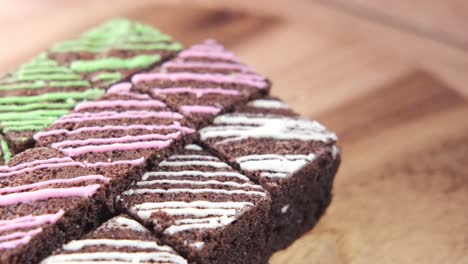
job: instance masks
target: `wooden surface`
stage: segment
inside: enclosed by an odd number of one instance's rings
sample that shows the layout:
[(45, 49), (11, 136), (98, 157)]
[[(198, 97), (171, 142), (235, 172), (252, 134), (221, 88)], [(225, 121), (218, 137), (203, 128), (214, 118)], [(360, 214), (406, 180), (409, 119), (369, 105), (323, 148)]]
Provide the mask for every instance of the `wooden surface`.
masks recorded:
[(468, 92), (468, 53), (449, 41), (421, 34), (404, 26), (372, 18), (339, 6), (300, 0), (291, 2), (269, 1), (197, 1), (191, 4), (171, 1), (113, 1), (111, 9), (107, 1), (1, 1), (0, 18), (3, 40), (0, 44), (0, 71), (4, 72), (57, 40), (66, 38), (109, 17), (126, 16), (152, 24), (188, 45), (208, 37), (215, 37), (237, 52), (242, 59), (271, 78), (274, 84), (273, 94), (279, 96), (304, 115), (321, 120), (340, 135), (343, 151), (343, 163), (335, 182), (334, 199), (328, 211), (314, 230), (299, 240), (290, 248), (275, 255), (270, 263), (468, 263), (468, 106), (466, 99)]

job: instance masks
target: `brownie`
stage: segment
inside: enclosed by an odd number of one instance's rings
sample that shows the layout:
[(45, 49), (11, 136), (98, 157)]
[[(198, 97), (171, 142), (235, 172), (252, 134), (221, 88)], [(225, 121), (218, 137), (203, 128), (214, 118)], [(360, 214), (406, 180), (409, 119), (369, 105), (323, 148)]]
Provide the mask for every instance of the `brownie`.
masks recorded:
[(132, 74), (138, 71), (149, 67), (172, 56), (182, 48), (181, 44), (173, 41), (172, 38), (147, 25), (140, 23), (124, 19), (116, 19), (105, 23), (83, 34), (79, 37), (75, 39), (58, 43), (50, 49), (49, 56), (63, 65), (67, 65), (72, 70), (82, 75), (96, 87), (106, 88), (110, 85), (126, 79)]
[(7, 75), (0, 79), (0, 127), (10, 149), (11, 153), (15, 154), (33, 146), (34, 142), (32, 137), (35, 131), (41, 130), (49, 125), (58, 118), (70, 111), (75, 106), (77, 102), (87, 99), (92, 99), (104, 94), (104, 90), (101, 90), (92, 88), (90, 83), (85, 80), (79, 75), (67, 68), (59, 65), (56, 62), (49, 60), (45, 54), (41, 54), (29, 62), (22, 65), (15, 71)]
[(0, 166), (0, 263), (36, 263), (42, 258), (46, 256), (65, 241), (75, 238), (96, 227), (106, 218), (110, 217), (109, 209), (112, 205), (110, 198), (105, 195), (104, 186), (108, 183), (109, 179), (101, 175), (96, 174), (86, 169), (83, 163), (75, 161), (50, 148), (33, 148), (17, 155), (10, 160), (6, 166)]
[(111, 219), (92, 232), (77, 240), (74, 240), (66, 244), (52, 255), (42, 261), (41, 264), (64, 263), (156, 263), (179, 264), (186, 264), (187, 260), (182, 257), (178, 254), (170, 247), (161, 243), (152, 235), (150, 231), (134, 220), (124, 215), (120, 215)]
[(269, 229), (269, 244), (273, 251), (285, 248), (301, 235), (312, 228), (324, 211), (330, 202), (332, 183), (340, 161), (340, 152), (336, 144), (337, 136), (317, 122), (302, 118), (292, 111), (286, 104), (275, 98), (265, 98), (252, 101), (243, 106), (239, 106), (233, 113), (221, 115), (215, 118), (213, 124), (199, 131), (201, 142), (211, 151), (228, 162), (270, 192), (272, 200)]
[(142, 174), (148, 160), (155, 160), (162, 159), (178, 147), (182, 146), (183, 140), (190, 140), (190, 136), (183, 138), (183, 136), (190, 134), (195, 135), (194, 131), (181, 114), (174, 112), (167, 108), (165, 104), (158, 100), (152, 99), (145, 95), (140, 95), (133, 93), (119, 93), (114, 91), (121, 91), (128, 83), (120, 83), (110, 88), (111, 92), (94, 101), (83, 102), (77, 105), (74, 111), (57, 120), (48, 128), (34, 135), (38, 146), (48, 146), (59, 151), (65, 155), (85, 164), (88, 169), (110, 178), (111, 191), (113, 195), (123, 191), (137, 176)]
[(245, 102), (250, 98), (255, 98), (268, 92), (270, 84), (266, 78), (256, 73), (247, 66), (241, 63), (235, 55), (213, 40), (208, 40), (191, 47), (178, 54), (175, 58), (148, 72), (136, 74), (131, 78), (136, 90), (148, 93), (155, 98), (162, 100), (170, 107), (185, 115), (197, 128), (207, 125), (217, 114), (231, 110), (233, 106)]
[(270, 253), (266, 251), (265, 227), (270, 204), (269, 194), (259, 185), (254, 184), (245, 176), (232, 169), (229, 165), (204, 151), (197, 145), (189, 144), (181, 151), (160, 162), (144, 174), (141, 180), (131, 185), (127, 191), (123, 192), (118, 200), (117, 206), (153, 229), (160, 239), (172, 247), (192, 263), (266, 263)]

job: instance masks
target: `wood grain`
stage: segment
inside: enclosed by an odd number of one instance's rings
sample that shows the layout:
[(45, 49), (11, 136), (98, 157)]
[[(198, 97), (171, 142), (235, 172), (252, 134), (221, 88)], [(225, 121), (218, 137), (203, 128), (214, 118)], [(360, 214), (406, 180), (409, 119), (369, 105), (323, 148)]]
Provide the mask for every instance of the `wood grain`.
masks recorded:
[(317, 227), (286, 250), (275, 255), (270, 263), (468, 263), (468, 212), (465, 207), (468, 202), (468, 126), (467, 83), (468, 53), (443, 41), (398, 27), (342, 10), (337, 6), (324, 5), (304, 0), (284, 1), (198, 1), (191, 3), (176, 1), (113, 1), (110, 9), (107, 1), (28, 1), (0, 1), (0, 26), (6, 41), (0, 42), (0, 72), (5, 72), (58, 40), (68, 38), (89, 27), (111, 17), (123, 16), (137, 19), (154, 25), (188, 45), (209, 37), (218, 38), (250, 65), (269, 77), (274, 83), (272, 93), (282, 98), (303, 115), (321, 120), (340, 135), (343, 151), (343, 164), (336, 179), (333, 203)]

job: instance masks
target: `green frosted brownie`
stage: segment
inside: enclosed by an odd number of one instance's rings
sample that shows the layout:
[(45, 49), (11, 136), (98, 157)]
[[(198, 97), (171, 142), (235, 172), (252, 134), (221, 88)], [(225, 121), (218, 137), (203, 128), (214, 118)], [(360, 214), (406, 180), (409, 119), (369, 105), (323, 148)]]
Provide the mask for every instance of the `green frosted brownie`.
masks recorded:
[(81, 35), (79, 38), (58, 43), (51, 48), (49, 52), (51, 58), (57, 60), (60, 64), (69, 66), (72, 70), (82, 75), (95, 86), (102, 87), (106, 87), (119, 81), (127, 79), (130, 75), (138, 71), (149, 67), (172, 56), (182, 48), (180, 44), (172, 40), (172, 38), (145, 24), (124, 19), (116, 19), (105, 23)]
[(84, 79), (80, 75), (50, 59), (43, 53), (30, 61), (22, 65), (15, 71), (7, 75), (0, 79), (0, 123), (1, 131), (13, 155), (33, 146), (34, 142), (32, 138), (34, 133), (48, 126), (54, 121), (65, 114), (75, 106), (78, 102), (89, 99), (93, 99), (104, 94), (104, 90), (93, 88), (89, 82)]

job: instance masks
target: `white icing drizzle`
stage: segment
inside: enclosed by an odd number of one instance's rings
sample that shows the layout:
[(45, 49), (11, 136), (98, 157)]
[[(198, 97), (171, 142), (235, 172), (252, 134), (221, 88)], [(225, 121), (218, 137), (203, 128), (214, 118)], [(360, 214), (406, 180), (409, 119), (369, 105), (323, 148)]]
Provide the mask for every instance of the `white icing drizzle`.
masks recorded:
[(211, 156), (201, 155), (174, 155), (170, 157), (169, 156), (168, 160), (187, 159), (193, 159), (208, 160), (219, 161), (219, 159), (215, 157)]
[(138, 208), (144, 210), (148, 209), (165, 208), (193, 208), (198, 207), (209, 208), (213, 208), (215, 209), (220, 208), (239, 209), (245, 206), (253, 206), (253, 204), (249, 202), (214, 202), (198, 200), (198, 201), (189, 202), (179, 201), (173, 201), (153, 203), (145, 203), (138, 206)]
[(187, 150), (202, 151), (202, 148), (198, 145), (193, 144), (189, 144), (185, 146), (184, 149)]
[(131, 189), (126, 191), (122, 193), (123, 195), (146, 194), (167, 194), (188, 193), (197, 194), (204, 193), (223, 194), (227, 195), (238, 194), (252, 195), (263, 196), (263, 197), (267, 195), (263, 192), (254, 191), (236, 190), (213, 189), (209, 188), (191, 189), (187, 188), (173, 189), (145, 189)]
[(254, 115), (238, 113), (227, 114), (216, 117), (214, 121), (214, 125), (206, 127), (200, 130), (200, 136), (203, 141), (209, 138), (225, 138), (216, 144), (222, 144), (249, 138), (269, 138), (279, 140), (290, 140), (313, 141), (318, 141), (327, 142), (331, 140), (336, 140), (336, 135), (326, 130), (326, 128), (317, 122), (304, 119), (272, 115), (268, 115), (258, 114)]
[(90, 263), (90, 261), (115, 260), (121, 260), (130, 262), (134, 263), (138, 263), (141, 261), (152, 261), (157, 262), (166, 261), (172, 263), (188, 263), (185, 259), (173, 253), (165, 252), (120, 252), (117, 251), (113, 252), (98, 252), (82, 253), (78, 253), (55, 255), (49, 257), (40, 263), (45, 264), (69, 263), (73, 261), (78, 262), (86, 261), (86, 263)]
[(191, 166), (207, 166), (217, 168), (230, 168), (230, 166), (223, 162), (213, 161), (194, 160), (188, 161), (173, 161), (165, 160), (159, 163), (160, 168), (161, 167), (170, 167)]
[(247, 106), (259, 108), (274, 109), (289, 109), (290, 107), (285, 103), (278, 100), (272, 99), (256, 99), (258, 100), (254, 100), (247, 103)]
[(203, 177), (207, 178), (222, 177), (228, 177), (235, 178), (247, 181), (249, 181), (249, 179), (245, 176), (237, 172), (222, 171), (212, 172), (207, 172), (187, 170), (183, 170), (185, 171), (165, 171), (151, 172), (147, 172), (143, 175), (142, 180), (145, 181), (149, 178), (154, 177), (186, 177), (184, 176), (193, 177)]
[(106, 229), (129, 229), (138, 232), (149, 232), (148, 230), (135, 220), (129, 219), (125, 217), (118, 216), (110, 220), (102, 226)]
[(261, 176), (270, 177), (284, 177), (289, 175), (301, 169), (305, 165), (316, 158), (315, 154), (301, 155), (283, 155), (269, 154), (259, 155), (255, 154), (236, 158), (236, 161), (240, 166), (242, 170), (251, 171), (262, 171)]
[(159, 184), (165, 184), (182, 185), (186, 184), (191, 185), (219, 185), (226, 186), (243, 188), (244, 187), (259, 189), (263, 189), (262, 188), (261, 186), (249, 183), (242, 183), (242, 184), (235, 182), (228, 182), (230, 181), (223, 182), (215, 180), (202, 181), (186, 180), (171, 180), (165, 179), (163, 180), (141, 181), (136, 184), (138, 186), (143, 186)]
[(173, 252), (173, 250), (166, 246), (160, 246), (154, 241), (131, 240), (129, 239), (85, 239), (83, 240), (74, 240), (63, 246), (63, 249), (67, 251), (76, 251), (80, 250), (85, 247), (94, 246), (108, 246), (118, 248), (125, 247), (129, 247), (141, 249), (153, 249), (161, 251)]

